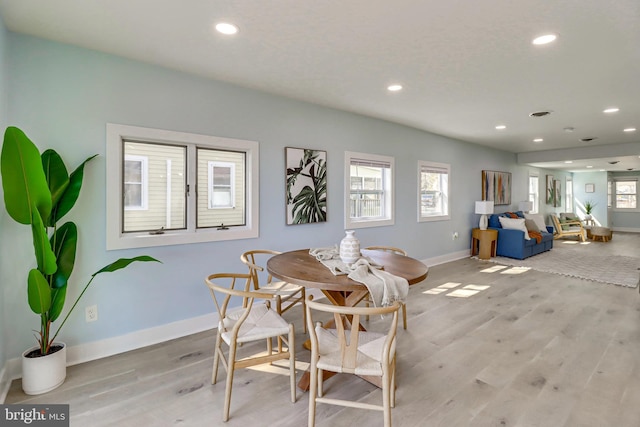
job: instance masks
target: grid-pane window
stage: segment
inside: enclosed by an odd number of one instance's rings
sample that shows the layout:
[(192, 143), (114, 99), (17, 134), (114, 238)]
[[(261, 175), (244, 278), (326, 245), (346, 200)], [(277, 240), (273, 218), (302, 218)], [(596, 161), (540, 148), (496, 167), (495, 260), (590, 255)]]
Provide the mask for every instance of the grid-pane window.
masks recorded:
[(419, 198), (418, 202), (419, 208), (418, 221), (425, 221), (449, 219), (449, 194), (450, 188), (449, 184), (450, 172), (450, 165), (444, 164), (421, 161), (419, 163)]
[(539, 209), (539, 177), (534, 175), (529, 176), (528, 195), (528, 200), (533, 203), (533, 208), (529, 213), (533, 214), (538, 213)]
[(210, 162), (210, 169), (209, 204), (211, 209), (218, 208), (233, 208), (234, 204), (234, 192), (233, 183), (234, 165), (216, 165)]
[(566, 212), (574, 212), (573, 195), (573, 185), (572, 178), (567, 176), (566, 181), (566, 186), (565, 190), (566, 200)]
[(635, 179), (633, 180), (619, 180), (615, 181), (615, 192), (616, 208), (621, 209), (637, 209), (637, 180)]
[(124, 185), (123, 191), (124, 193), (124, 206), (125, 210), (138, 210), (147, 209), (147, 169), (148, 159), (143, 156), (135, 156), (129, 155), (125, 156), (123, 181)]
[(371, 155), (360, 153), (351, 153), (347, 152), (345, 162), (347, 178), (346, 199), (347, 206), (346, 210), (345, 223), (346, 227), (363, 227), (393, 224), (393, 195), (392, 188), (393, 166), (393, 158), (385, 156)]
[(186, 146), (181, 146), (124, 140), (123, 145), (124, 160), (123, 177), (124, 216), (122, 226), (122, 232), (126, 233), (159, 230), (185, 229), (186, 221), (185, 181), (186, 153)]

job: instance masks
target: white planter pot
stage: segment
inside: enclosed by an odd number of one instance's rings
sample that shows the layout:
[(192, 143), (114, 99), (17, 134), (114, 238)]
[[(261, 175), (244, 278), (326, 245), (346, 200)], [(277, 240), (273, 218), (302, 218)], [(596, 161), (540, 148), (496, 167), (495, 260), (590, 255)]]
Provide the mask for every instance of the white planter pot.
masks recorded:
[(588, 214), (586, 215), (585, 215), (584, 219), (586, 220), (590, 220), (592, 219), (592, 215)]
[(64, 381), (66, 377), (66, 345), (61, 342), (55, 342), (52, 346), (62, 345), (62, 349), (48, 355), (39, 357), (31, 358), (25, 356), (39, 347), (35, 347), (31, 348), (22, 354), (22, 387), (24, 392), (29, 395), (35, 395), (48, 392), (60, 386)]

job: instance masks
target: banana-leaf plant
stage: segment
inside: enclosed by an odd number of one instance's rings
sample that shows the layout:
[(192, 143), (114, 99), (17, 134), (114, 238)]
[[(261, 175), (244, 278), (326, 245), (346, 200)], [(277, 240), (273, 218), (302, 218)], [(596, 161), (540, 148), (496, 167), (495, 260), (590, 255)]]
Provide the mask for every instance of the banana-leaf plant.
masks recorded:
[[(286, 189), (287, 195), (287, 204), (292, 206), (293, 224), (300, 224), (326, 221), (327, 172), (326, 163), (321, 154), (325, 153), (318, 150), (304, 149), (304, 153), (297, 167), (287, 169)], [(297, 194), (293, 194), (295, 182), (301, 177), (307, 178), (307, 183)]]
[(96, 155), (87, 158), (69, 175), (64, 162), (57, 152), (50, 149), (40, 154), (39, 150), (23, 131), (15, 127), (8, 127), (5, 132), (0, 159), (0, 168), (6, 210), (11, 217), (20, 224), (31, 225), (36, 266), (29, 271), (27, 280), (28, 304), (32, 311), (40, 317), (40, 330), (36, 335), (41, 355), (47, 355), (55, 338), (82, 296), (97, 274), (119, 270), (136, 261), (159, 261), (149, 256), (140, 256), (132, 258), (122, 258), (104, 267), (93, 274), (53, 336), (51, 337), (51, 324), (58, 319), (63, 310), (66, 298), (67, 285), (75, 264), (78, 233), (76, 224), (69, 221), (59, 226), (59, 221), (70, 211), (77, 201), (82, 185), (84, 168)]

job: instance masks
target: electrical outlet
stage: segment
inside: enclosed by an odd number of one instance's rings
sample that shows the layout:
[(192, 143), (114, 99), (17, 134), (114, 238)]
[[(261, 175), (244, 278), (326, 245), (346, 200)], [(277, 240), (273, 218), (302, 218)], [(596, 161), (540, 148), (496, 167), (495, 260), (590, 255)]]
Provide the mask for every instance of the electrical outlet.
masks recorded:
[(452, 235), (452, 240), (454, 240), (458, 239), (459, 236), (457, 231), (455, 232), (453, 232)]
[(98, 310), (97, 305), (90, 305), (92, 306), (88, 306), (85, 308), (86, 322), (90, 322), (97, 321), (98, 319)]

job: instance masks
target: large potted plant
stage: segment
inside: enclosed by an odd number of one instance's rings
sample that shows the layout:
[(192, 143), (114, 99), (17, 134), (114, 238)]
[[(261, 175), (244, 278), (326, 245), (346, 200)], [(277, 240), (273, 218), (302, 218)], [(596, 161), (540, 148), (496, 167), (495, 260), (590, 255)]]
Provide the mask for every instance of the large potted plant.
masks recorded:
[(0, 159), (0, 168), (6, 210), (16, 222), (31, 226), (36, 266), (28, 272), (27, 282), (28, 304), (31, 310), (40, 317), (40, 329), (36, 334), (37, 346), (23, 352), (23, 390), (28, 394), (40, 394), (51, 390), (62, 384), (66, 376), (66, 345), (55, 340), (70, 314), (96, 275), (121, 269), (136, 261), (158, 261), (148, 256), (119, 259), (94, 273), (74, 303), (55, 333), (51, 336), (51, 326), (60, 316), (64, 308), (68, 283), (75, 263), (78, 232), (76, 224), (69, 221), (59, 226), (60, 221), (76, 203), (82, 186), (84, 167), (95, 155), (86, 159), (69, 175), (62, 159), (56, 151), (49, 149), (41, 154), (33, 142), (17, 127), (8, 127), (5, 132)]

